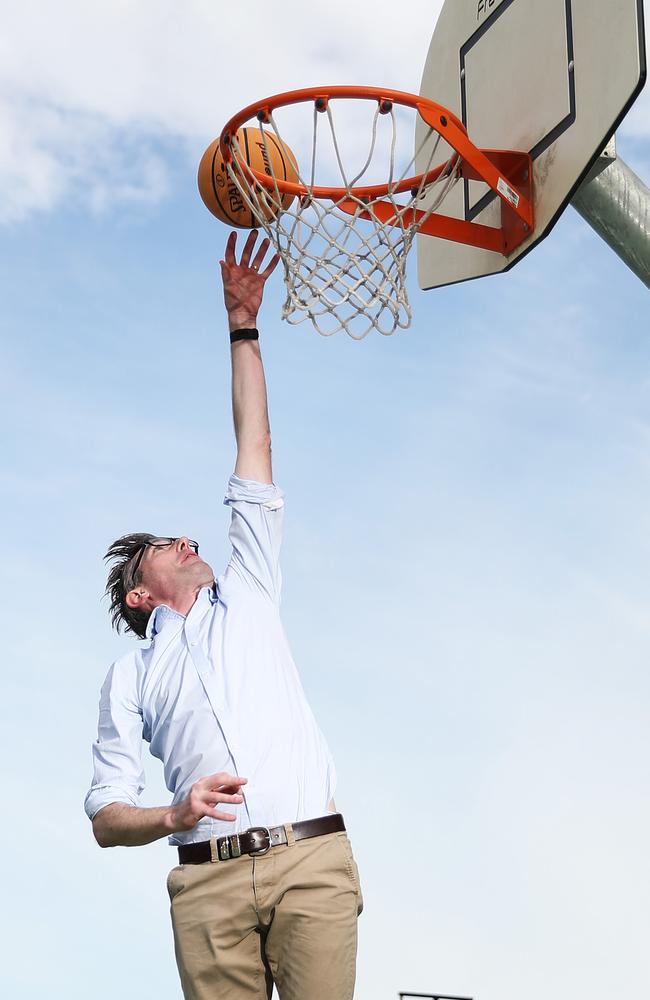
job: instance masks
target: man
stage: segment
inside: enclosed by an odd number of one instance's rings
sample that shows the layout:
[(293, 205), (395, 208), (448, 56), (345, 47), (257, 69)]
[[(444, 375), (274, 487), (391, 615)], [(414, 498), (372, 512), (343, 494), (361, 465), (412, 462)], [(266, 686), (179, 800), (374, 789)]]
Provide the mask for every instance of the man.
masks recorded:
[[(232, 232), (221, 267), (231, 340), (232, 400), (238, 459), (224, 499), (231, 509), (232, 556), (225, 572), (218, 580), (188, 537), (165, 538), (139, 533), (117, 539), (106, 556), (113, 562), (108, 583), (113, 623), (150, 640), (150, 645), (123, 656), (111, 668), (101, 692), (98, 739), (93, 747), (94, 779), (85, 804), (99, 846), (144, 845), (165, 836), (178, 848), (180, 864), (167, 877), (177, 962), (184, 996), (193, 1000), (252, 1000), (270, 997), (274, 981), (283, 1000), (348, 1000), (354, 992), (357, 917), (362, 905), (358, 874), (342, 819), (333, 805), (335, 774), (328, 748), (308, 706), (280, 623), (279, 608), (281, 576), (278, 563), (284, 498), (273, 482), (265, 381), (256, 325), (265, 282), (278, 264), (277, 254), (263, 267), (269, 243), (250, 233), (238, 264)], [(143, 738), (163, 764), (172, 805), (145, 809), (137, 803), (145, 782), (141, 759)]]

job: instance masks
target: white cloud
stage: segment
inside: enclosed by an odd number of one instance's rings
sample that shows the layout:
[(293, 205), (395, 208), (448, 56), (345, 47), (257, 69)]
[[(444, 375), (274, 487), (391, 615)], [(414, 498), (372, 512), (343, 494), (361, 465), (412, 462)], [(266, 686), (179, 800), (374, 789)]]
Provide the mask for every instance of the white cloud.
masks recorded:
[(17, 99), (0, 105), (0, 173), (4, 195), (0, 205), (0, 223), (18, 222), (34, 211), (50, 209), (66, 198), (73, 206), (80, 203), (95, 212), (102, 211), (111, 202), (131, 203), (156, 201), (168, 190), (168, 168), (159, 152), (154, 151), (151, 139), (133, 136), (112, 126), (99, 115), (63, 109), (33, 100)]
[(369, 0), (351, 5), (342, 0), (330, 0), (324, 17), (322, 7), (289, 0), (270, 18), (268, 5), (256, 0), (244, 6), (226, 8), (204, 0), (190, 0), (182, 5), (149, 0), (86, 4), (77, 0), (65, 0), (54, 7), (28, 1), (9, 13), (0, 50), (0, 79), (16, 84), (26, 94), (39, 99), (44, 97), (71, 109), (104, 115), (113, 125), (156, 123), (176, 132), (202, 134), (205, 126), (241, 96), (242, 104), (270, 92), (322, 82), (358, 82), (417, 87), (428, 42), (441, 1), (410, 0), (402, 6), (399, 18), (378, 18)]
[[(105, 4), (90, 4), (69, 0), (51, 6), (33, 1), (6, 8), (0, 50), (0, 177), (4, 191), (0, 221), (18, 221), (34, 211), (51, 209), (70, 196), (96, 210), (115, 202), (155, 201), (166, 193), (169, 182), (164, 156), (156, 147), (161, 139), (191, 141), (192, 153), (219, 132), (227, 117), (239, 107), (270, 92), (323, 82), (382, 83), (416, 90), (428, 40), (439, 4), (413, 0), (400, 19), (377, 19), (369, 0), (351, 7), (341, 0), (328, 4), (324, 22), (321, 9), (289, 0), (276, 17), (269, 17), (268, 6), (260, 2), (228, 8), (198, 0), (182, 4), (126, 0)], [(414, 24), (427, 23), (426, 32), (414, 32)], [(408, 49), (417, 44), (416, 58)]]

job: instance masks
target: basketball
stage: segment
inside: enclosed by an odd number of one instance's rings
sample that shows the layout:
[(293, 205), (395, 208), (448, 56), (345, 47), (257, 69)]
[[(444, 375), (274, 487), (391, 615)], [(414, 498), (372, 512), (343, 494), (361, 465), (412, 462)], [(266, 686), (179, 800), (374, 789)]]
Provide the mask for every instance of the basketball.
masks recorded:
[[(212, 142), (201, 158), (198, 173), (198, 186), (202, 200), (211, 213), (227, 225), (248, 229), (256, 227), (259, 221), (234, 179), (229, 175), (221, 154), (218, 138)], [(245, 126), (237, 131), (238, 154), (251, 168), (269, 176), (295, 183), (298, 179), (297, 164), (294, 153), (271, 132)], [(265, 188), (260, 184), (255, 186), (239, 171), (244, 192), (250, 190), (250, 200), (254, 200), (258, 212), (269, 221), (288, 208), (294, 199), (294, 195), (284, 194), (278, 202), (278, 194)], [(236, 158), (232, 163), (237, 172)]]

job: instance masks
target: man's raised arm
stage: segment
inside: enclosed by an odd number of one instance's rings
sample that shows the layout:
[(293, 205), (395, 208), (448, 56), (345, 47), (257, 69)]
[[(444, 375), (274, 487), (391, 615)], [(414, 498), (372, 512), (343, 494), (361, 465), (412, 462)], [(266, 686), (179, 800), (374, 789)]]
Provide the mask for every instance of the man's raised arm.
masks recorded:
[(247, 238), (239, 265), (235, 257), (236, 233), (231, 233), (227, 243), (225, 257), (221, 262), (225, 304), (227, 312), (231, 337), (232, 385), (232, 402), (237, 451), (235, 473), (239, 478), (264, 483), (272, 483), (271, 440), (265, 380), (259, 341), (254, 335), (265, 282), (277, 265), (279, 257), (275, 254), (262, 271), (262, 264), (269, 246), (269, 240), (265, 238), (255, 251), (258, 233), (254, 229)]

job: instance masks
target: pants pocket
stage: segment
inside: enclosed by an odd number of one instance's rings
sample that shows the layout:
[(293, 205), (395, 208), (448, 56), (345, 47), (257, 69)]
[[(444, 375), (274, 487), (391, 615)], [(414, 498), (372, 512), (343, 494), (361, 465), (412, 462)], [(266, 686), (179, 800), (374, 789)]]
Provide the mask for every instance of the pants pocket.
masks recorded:
[(184, 871), (185, 867), (184, 865), (179, 865), (173, 868), (172, 868), (167, 877), (166, 884), (168, 894), (171, 902), (174, 898), (183, 887), (184, 885), (184, 881), (181, 877)]
[(358, 899), (358, 916), (363, 911), (363, 898), (358, 868), (353, 853), (350, 841), (345, 833), (337, 834), (337, 839), (342, 848), (346, 873), (353, 885)]

